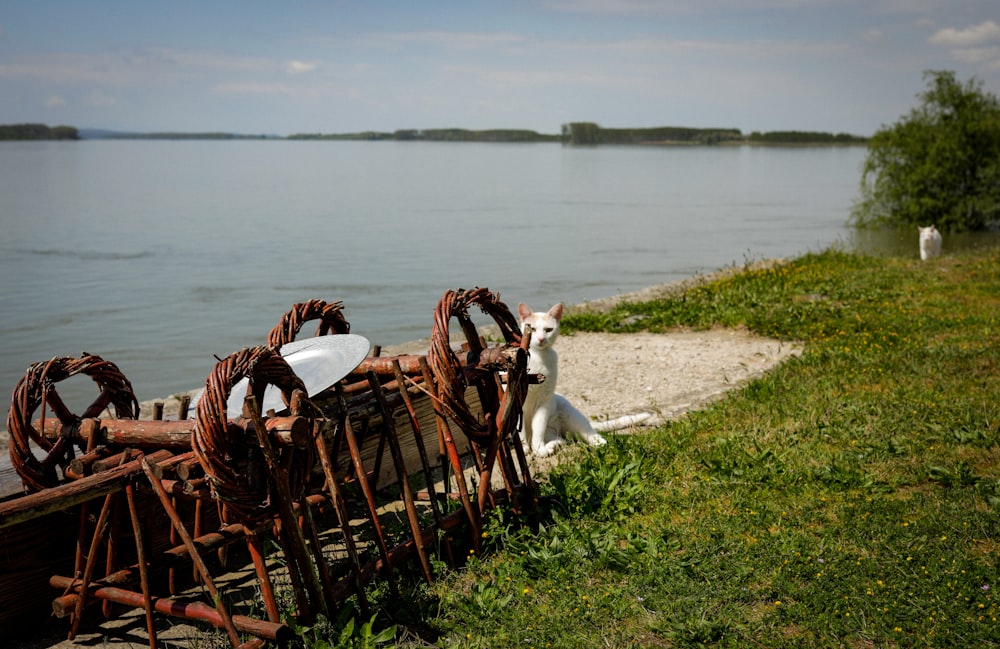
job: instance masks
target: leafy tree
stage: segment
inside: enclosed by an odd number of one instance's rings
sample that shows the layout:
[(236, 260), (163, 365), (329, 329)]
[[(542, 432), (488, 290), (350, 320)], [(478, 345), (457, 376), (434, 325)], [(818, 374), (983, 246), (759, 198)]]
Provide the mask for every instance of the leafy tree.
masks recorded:
[(563, 133), (569, 135), (568, 141), (570, 144), (583, 145), (595, 145), (600, 143), (601, 139), (601, 129), (596, 123), (588, 122), (574, 122), (563, 126)]
[(27, 124), (0, 125), (0, 140), (78, 140), (79, 136), (76, 128), (68, 126), (49, 127), (44, 124), (29, 123)]
[(857, 226), (880, 224), (907, 226), (936, 224), (939, 229), (956, 231), (980, 229), (1000, 216), (1000, 99), (983, 90), (981, 81), (973, 79), (962, 85), (951, 71), (928, 71), (923, 74), (929, 88), (919, 96), (922, 103), (894, 125), (880, 128), (870, 140), (861, 178), (861, 197), (852, 210), (852, 219)]

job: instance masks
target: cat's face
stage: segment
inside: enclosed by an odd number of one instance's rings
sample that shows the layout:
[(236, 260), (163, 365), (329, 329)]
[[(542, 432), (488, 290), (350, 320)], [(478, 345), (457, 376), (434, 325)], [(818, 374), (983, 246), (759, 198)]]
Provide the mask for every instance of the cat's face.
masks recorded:
[(933, 224), (932, 226), (924, 227), (918, 226), (919, 234), (921, 239), (927, 238), (933, 235), (936, 231), (936, 228)]
[(523, 333), (526, 324), (530, 324), (532, 328), (530, 347), (535, 348), (545, 349), (551, 346), (558, 335), (559, 325), (563, 310), (562, 304), (555, 305), (547, 312), (534, 312), (522, 302), (518, 308), (521, 320)]

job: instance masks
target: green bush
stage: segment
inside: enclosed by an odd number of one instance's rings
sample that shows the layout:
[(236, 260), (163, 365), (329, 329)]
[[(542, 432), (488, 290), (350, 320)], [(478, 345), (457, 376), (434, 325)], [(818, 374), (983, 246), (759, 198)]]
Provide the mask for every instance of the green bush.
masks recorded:
[(861, 180), (861, 197), (852, 210), (852, 220), (857, 225), (923, 226), (934, 224), (943, 231), (979, 230), (1000, 217), (1000, 100), (993, 94), (983, 91), (981, 82), (973, 79), (962, 85), (951, 71), (927, 71), (928, 89), (919, 96), (922, 103), (894, 125), (882, 128), (871, 138)]

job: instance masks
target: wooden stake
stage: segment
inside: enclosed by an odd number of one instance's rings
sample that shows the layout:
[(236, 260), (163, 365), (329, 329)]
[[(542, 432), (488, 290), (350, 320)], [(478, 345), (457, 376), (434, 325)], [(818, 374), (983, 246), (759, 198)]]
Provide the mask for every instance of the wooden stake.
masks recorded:
[(171, 505), (170, 500), (151, 465), (143, 457), (140, 461), (142, 469), (146, 474), (155, 494), (156, 494), (187, 549), (192, 560), (197, 567), (214, 602), (220, 617), (234, 647), (238, 647), (240, 643), (238, 635), (224, 603), (213, 581), (205, 564), (184, 525), (176, 511)]

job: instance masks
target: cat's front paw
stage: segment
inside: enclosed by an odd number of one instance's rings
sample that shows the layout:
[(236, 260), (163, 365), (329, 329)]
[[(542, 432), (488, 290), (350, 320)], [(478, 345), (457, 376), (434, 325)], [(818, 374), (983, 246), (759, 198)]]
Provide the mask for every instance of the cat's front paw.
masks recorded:
[(555, 439), (533, 449), (535, 456), (544, 457), (551, 455), (557, 448), (565, 443), (565, 441), (561, 439)]
[(595, 434), (586, 439), (588, 444), (592, 446), (599, 446), (607, 444), (607, 440), (599, 434)]

